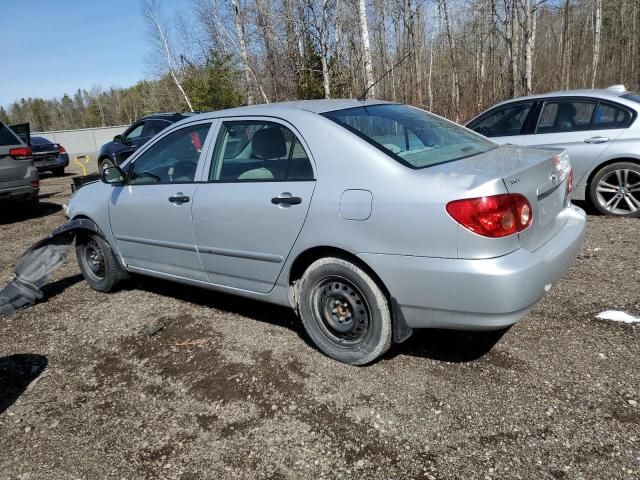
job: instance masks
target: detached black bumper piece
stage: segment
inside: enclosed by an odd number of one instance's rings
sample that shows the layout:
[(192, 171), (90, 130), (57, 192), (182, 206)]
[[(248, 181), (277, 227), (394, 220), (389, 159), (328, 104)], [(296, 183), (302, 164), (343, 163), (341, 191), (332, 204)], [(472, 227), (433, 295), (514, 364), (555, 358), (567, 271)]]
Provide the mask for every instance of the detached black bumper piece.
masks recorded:
[(16, 276), (4, 289), (0, 290), (0, 314), (10, 314), (19, 309), (29, 307), (43, 298), (43, 292), (39, 289), (49, 282), (51, 273), (65, 262), (68, 254), (69, 247), (73, 242), (78, 231), (83, 230), (99, 233), (97, 226), (89, 220), (81, 219), (72, 221), (56, 228), (49, 237), (39, 241), (28, 249), (17, 261), (14, 270)]

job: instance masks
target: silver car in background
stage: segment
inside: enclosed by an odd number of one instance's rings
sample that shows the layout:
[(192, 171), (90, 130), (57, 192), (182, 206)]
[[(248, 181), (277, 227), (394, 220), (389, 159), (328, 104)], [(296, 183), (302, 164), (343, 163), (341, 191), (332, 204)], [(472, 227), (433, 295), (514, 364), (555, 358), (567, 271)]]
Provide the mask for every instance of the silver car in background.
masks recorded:
[(575, 188), (572, 195), (574, 200), (587, 200), (603, 214), (622, 216), (640, 216), (640, 122), (638, 115), (640, 108), (640, 95), (626, 91), (624, 87), (620, 85), (601, 90), (596, 89), (564, 91), (518, 98), (500, 103), (476, 117), (467, 124), (469, 128), (502, 144), (513, 144), (529, 146), (546, 146), (567, 149), (573, 168)]
[(579, 253), (585, 229), (585, 212), (569, 203), (571, 168), (565, 151), (501, 146), (471, 131), (422, 110), (404, 105), (371, 101), (325, 100), (251, 106), (194, 116), (168, 127), (120, 166), (102, 170), (102, 181), (83, 186), (71, 199), (67, 215), (93, 225), (76, 238), (76, 252), (81, 270), (93, 289), (111, 292), (131, 271), (292, 307), (297, 311), (311, 340), (327, 355), (349, 364), (365, 364), (381, 356), (393, 342), (404, 341), (415, 328), (501, 329), (520, 320), (566, 271)]

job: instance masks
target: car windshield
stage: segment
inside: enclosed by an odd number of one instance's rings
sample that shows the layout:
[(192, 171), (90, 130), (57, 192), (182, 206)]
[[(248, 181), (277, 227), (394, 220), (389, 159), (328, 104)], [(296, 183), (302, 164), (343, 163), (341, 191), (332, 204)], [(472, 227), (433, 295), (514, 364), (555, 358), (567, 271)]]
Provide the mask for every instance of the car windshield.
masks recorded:
[(405, 105), (393, 104), (365, 106), (323, 113), (323, 115), (354, 133), (406, 166), (416, 169), (423, 168), (472, 156), (497, 148), (497, 144), (456, 124), (419, 109)]

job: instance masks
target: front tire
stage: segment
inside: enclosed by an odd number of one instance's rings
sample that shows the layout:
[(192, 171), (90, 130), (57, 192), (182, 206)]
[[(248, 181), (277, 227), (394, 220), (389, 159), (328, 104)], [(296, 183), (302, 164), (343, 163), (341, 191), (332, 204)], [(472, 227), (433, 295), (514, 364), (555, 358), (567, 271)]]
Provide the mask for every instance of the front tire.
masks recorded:
[(302, 277), (299, 292), (299, 312), (308, 335), (319, 349), (328, 356), (341, 362), (353, 365), (363, 365), (373, 362), (388, 350), (392, 342), (392, 319), (388, 301), (381, 289), (368, 273), (358, 266), (339, 258), (323, 258), (310, 265)]
[(103, 238), (96, 234), (90, 233), (78, 235), (76, 239), (76, 255), (80, 269), (85, 279), (94, 290), (105, 293), (116, 291), (118, 287), (129, 275), (119, 264), (111, 247)]
[(600, 169), (593, 178), (589, 186), (589, 196), (592, 204), (601, 214), (614, 216), (629, 217), (640, 217), (640, 165), (632, 162), (617, 162)]

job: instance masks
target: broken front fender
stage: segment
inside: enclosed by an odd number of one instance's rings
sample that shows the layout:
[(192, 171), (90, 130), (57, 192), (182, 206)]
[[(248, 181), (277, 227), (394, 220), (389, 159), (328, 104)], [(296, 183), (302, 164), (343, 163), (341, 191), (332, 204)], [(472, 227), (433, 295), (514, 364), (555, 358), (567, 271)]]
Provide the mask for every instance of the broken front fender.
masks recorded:
[(0, 314), (9, 314), (21, 308), (25, 308), (34, 304), (44, 296), (40, 289), (49, 282), (51, 273), (61, 266), (67, 258), (69, 248), (79, 231), (89, 231), (101, 235), (100, 229), (93, 221), (86, 219), (76, 219), (55, 228), (50, 236), (37, 242), (21, 255), (14, 266), (15, 277), (4, 289), (0, 290)]

